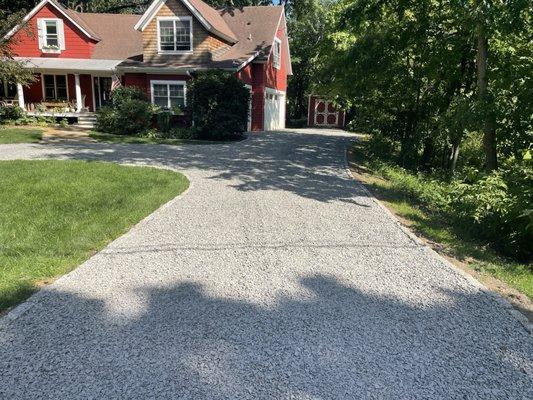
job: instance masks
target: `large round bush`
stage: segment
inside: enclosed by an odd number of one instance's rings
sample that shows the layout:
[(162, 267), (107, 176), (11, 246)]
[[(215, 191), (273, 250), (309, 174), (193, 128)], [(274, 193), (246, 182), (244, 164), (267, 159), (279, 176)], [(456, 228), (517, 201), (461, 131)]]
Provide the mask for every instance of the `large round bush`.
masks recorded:
[(241, 137), (246, 130), (248, 114), (249, 92), (241, 81), (232, 74), (224, 71), (210, 71), (197, 74), (189, 85), (187, 94), (194, 125), (202, 139), (215, 140), (228, 140)]

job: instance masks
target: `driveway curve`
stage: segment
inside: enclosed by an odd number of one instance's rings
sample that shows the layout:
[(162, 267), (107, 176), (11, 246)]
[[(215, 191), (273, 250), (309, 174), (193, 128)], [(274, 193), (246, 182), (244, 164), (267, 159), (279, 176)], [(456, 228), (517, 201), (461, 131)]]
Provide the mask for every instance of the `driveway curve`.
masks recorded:
[(344, 150), (353, 137), (340, 131), (304, 130), (254, 135), (250, 140), (235, 144), (183, 146), (120, 145), (65, 142), (46, 145), (0, 145), (0, 159), (37, 158), (76, 158), (171, 167), (183, 172), (192, 180), (188, 193), (171, 201), (69, 274), (39, 292), (0, 321), (0, 399), (149, 399), (415, 399), (520, 399), (533, 398), (533, 340), (520, 323), (500, 302), (428, 249), (415, 241), (345, 171)]

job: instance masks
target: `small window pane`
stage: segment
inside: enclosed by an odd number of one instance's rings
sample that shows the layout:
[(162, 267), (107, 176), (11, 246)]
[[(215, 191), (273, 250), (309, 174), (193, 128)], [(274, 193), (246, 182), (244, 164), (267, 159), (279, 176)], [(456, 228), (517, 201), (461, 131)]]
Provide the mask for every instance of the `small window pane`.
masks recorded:
[(44, 75), (44, 81), (45, 85), (54, 85), (54, 76), (52, 75)]
[(57, 25), (55, 21), (47, 21), (46, 24), (46, 28), (47, 34), (57, 34)]
[(184, 92), (183, 87), (183, 85), (169, 85), (170, 87), (170, 96), (173, 97), (183, 97)]
[(56, 98), (55, 93), (55, 89), (52, 85), (52, 87), (45, 87), (45, 99), (54, 99)]
[(153, 85), (154, 95), (155, 96), (161, 96), (166, 98), (168, 95), (167, 89), (167, 85), (155, 84)]
[(58, 87), (57, 90), (57, 99), (59, 99), (63, 100), (67, 99), (67, 92), (66, 88), (62, 88)]
[(168, 98), (166, 97), (160, 97), (154, 96), (154, 104), (156, 105), (164, 108), (168, 107)]
[(183, 97), (177, 98), (179, 97), (170, 97), (171, 107), (176, 107), (174, 106), (183, 107), (184, 105), (184, 99)]
[(56, 82), (58, 86), (65, 86), (66, 88), (66, 76), (64, 75), (56, 75)]

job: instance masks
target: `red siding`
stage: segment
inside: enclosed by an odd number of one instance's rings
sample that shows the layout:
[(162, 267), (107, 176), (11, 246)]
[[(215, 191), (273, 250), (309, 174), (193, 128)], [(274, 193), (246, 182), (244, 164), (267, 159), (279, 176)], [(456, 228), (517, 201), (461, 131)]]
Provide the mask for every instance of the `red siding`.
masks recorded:
[(285, 24), (281, 23), (276, 35), (281, 41), (281, 52), (280, 69), (276, 69), (273, 65), (272, 58), (273, 60), (273, 52), (271, 52), (270, 56), (267, 63), (266, 72), (266, 86), (272, 88), (285, 92), (287, 88), (287, 71), (286, 64), (288, 56), (288, 49), (286, 45), (286, 40), (285, 35), (286, 31)]
[(42, 92), (41, 75), (36, 73), (36, 80), (29, 85), (29, 86), (24, 88), (24, 99), (26, 103), (40, 103), (42, 100)]
[(264, 115), (265, 93), (265, 64), (252, 64), (252, 116), (251, 131), (262, 131), (264, 128)]
[[(12, 49), (17, 56), (26, 57), (42, 57), (65, 58), (90, 58), (96, 42), (90, 39), (56, 9), (48, 4), (36, 13), (27, 23), (26, 29), (22, 29), (15, 33), (13, 38), (14, 42)], [(42, 53), (38, 46), (37, 23), (37, 18), (60, 18), (64, 20), (65, 48), (60, 54), (50, 54)]]
[[(93, 94), (93, 89), (91, 76), (83, 73), (80, 77), (80, 85), (82, 96), (85, 95), (85, 107), (88, 107), (90, 111), (94, 111)], [(76, 96), (74, 91), (73, 97)], [(71, 96), (72, 98), (72, 93)]]

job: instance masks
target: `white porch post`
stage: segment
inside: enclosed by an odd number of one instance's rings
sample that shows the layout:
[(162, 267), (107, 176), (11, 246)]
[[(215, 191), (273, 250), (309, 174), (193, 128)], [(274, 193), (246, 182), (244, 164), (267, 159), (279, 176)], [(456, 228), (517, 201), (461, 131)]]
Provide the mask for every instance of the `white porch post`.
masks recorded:
[(76, 112), (81, 112), (82, 108), (82, 97), (80, 81), (80, 77), (79, 73), (74, 75), (75, 79), (75, 83), (76, 103)]
[(17, 82), (17, 87), (18, 101), (19, 107), (25, 110), (25, 105), (23, 88), (22, 84), (18, 83)]

